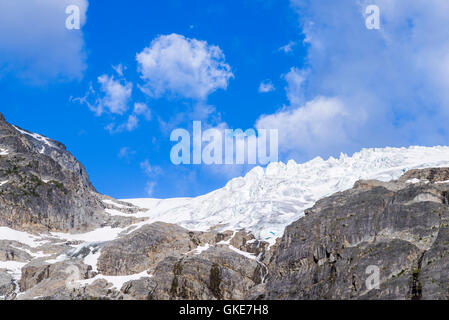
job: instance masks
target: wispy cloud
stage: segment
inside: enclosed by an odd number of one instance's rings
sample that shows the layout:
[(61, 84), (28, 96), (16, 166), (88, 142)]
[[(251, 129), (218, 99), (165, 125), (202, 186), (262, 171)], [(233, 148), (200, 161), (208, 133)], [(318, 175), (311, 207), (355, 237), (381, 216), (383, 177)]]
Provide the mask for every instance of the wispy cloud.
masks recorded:
[(266, 80), (260, 83), (258, 91), (261, 93), (267, 93), (275, 90), (275, 88), (271, 80)]
[(136, 154), (136, 152), (129, 147), (123, 147), (119, 150), (118, 157), (121, 159), (130, 159), (132, 156)]
[(155, 190), (156, 184), (157, 186), (156, 178), (162, 174), (163, 172), (162, 168), (158, 166), (151, 165), (148, 159), (147, 159), (140, 163), (141, 170), (142, 169), (146, 175), (151, 179), (147, 181), (145, 188), (145, 192), (146, 192), (148, 196), (153, 196)]
[(292, 41), (287, 44), (279, 48), (278, 50), (283, 52), (286, 53), (290, 53), (292, 52), (294, 47), (296, 44), (296, 42)]

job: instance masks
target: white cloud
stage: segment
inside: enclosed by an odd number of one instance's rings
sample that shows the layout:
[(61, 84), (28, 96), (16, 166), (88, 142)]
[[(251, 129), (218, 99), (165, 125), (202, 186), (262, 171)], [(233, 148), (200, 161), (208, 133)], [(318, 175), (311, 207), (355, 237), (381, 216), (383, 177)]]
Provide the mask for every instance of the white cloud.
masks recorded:
[[(293, 0), (292, 4), (299, 16), (300, 26), (307, 45), (306, 70), (292, 68), (284, 77), (287, 83), (286, 92), (289, 104), (280, 111), (260, 117), (256, 126), (278, 127), (280, 147), (285, 156), (295, 153), (300, 161), (318, 155), (324, 156), (337, 155), (340, 151), (350, 153), (365, 147), (448, 144), (449, 132), (447, 125), (449, 118), (449, 29), (446, 24), (449, 13), (449, 2), (442, 0), (416, 1), (399, 0), (319, 1)], [(372, 4), (380, 6), (381, 30), (368, 30), (365, 25), (365, 7)]]
[(122, 159), (124, 159), (122, 158), (128, 159), (133, 155), (136, 153), (136, 152), (129, 147), (123, 147), (119, 150), (118, 157)]
[(102, 93), (104, 94), (104, 97), (99, 100), (99, 103), (96, 107), (96, 112), (99, 116), (107, 109), (110, 113), (122, 115), (128, 110), (128, 104), (131, 96), (132, 90), (132, 84), (125, 81), (115, 80), (113, 76), (103, 75), (98, 78), (98, 83), (100, 84)]
[(229, 79), (233, 77), (230, 66), (226, 64), (224, 54), (218, 46), (210, 45), (205, 41), (201, 41), (194, 39), (190, 39), (178, 34), (161, 35), (152, 41), (150, 45), (137, 55), (138, 69), (141, 74), (141, 78), (145, 81), (143, 88), (145, 92), (153, 96), (158, 97), (166, 93), (178, 95), (187, 98), (202, 100), (206, 99), (208, 95), (219, 89), (227, 89)]
[(135, 103), (134, 106), (134, 114), (138, 115), (142, 115), (144, 116), (146, 120), (151, 120), (152, 116), (151, 111), (146, 104), (142, 103)]
[(130, 115), (128, 118), (128, 120), (125, 125), (127, 130), (129, 131), (133, 131), (136, 127), (137, 128), (139, 122), (138, 118), (134, 115)]
[(268, 80), (260, 83), (259, 88), (260, 89), (258, 89), (260, 93), (267, 93), (275, 90), (273, 83), (269, 80)]
[(156, 182), (152, 181), (148, 181), (146, 184), (145, 189), (146, 194), (151, 197), (152, 195), (153, 197), (155, 186), (156, 188)]
[(292, 41), (290, 42), (286, 45), (283, 46), (279, 48), (279, 51), (283, 51), (285, 53), (289, 53), (293, 51), (293, 47), (296, 45), (296, 42)]
[(155, 178), (163, 173), (163, 170), (158, 166), (152, 166), (147, 158), (146, 160), (140, 163), (140, 167), (144, 172), (151, 180), (147, 181), (145, 188), (145, 192), (146, 192), (148, 196), (152, 196), (154, 192), (155, 186), (156, 188), (156, 183), (154, 180)]
[(296, 68), (291, 68), (289, 72), (285, 76), (284, 74), (284, 78), (287, 82), (286, 90), (287, 98), (291, 105), (299, 105), (304, 102), (304, 94), (303, 90), (304, 90), (303, 86), (305, 81), (305, 72)]
[(156, 176), (162, 174), (163, 171), (162, 170), (159, 166), (155, 166), (151, 165), (148, 159), (147, 159), (140, 163), (141, 170), (142, 169), (145, 173), (145, 174), (151, 177)]
[(117, 74), (121, 77), (125, 76), (124, 75), (124, 72), (127, 68), (121, 64), (117, 64), (119, 65), (112, 66), (112, 67)]
[[(29, 81), (39, 83), (54, 79), (61, 80), (67, 80), (80, 79), (86, 67), (83, 35), (82, 28), (85, 23), (88, 4), (87, 0), (29, 0), (25, 1), (0, 1), (0, 73), (14, 73), (17, 77), (26, 79)], [(65, 22), (68, 16), (65, 12), (67, 5), (77, 5), (80, 9), (80, 20), (81, 30), (67, 30)]]
[(117, 125), (113, 123), (108, 124), (105, 128), (107, 130), (112, 134), (118, 133), (126, 131), (130, 132), (134, 130), (138, 127), (139, 123), (139, 120), (136, 115), (132, 114), (131, 114), (124, 123)]
[(257, 121), (255, 125), (257, 129), (278, 129), (279, 145), (280, 151), (291, 156), (296, 156), (304, 153), (304, 151), (314, 154), (327, 150), (336, 144), (345, 144), (350, 142), (352, 138), (348, 133), (347, 128), (355, 128), (363, 123), (363, 113), (351, 114), (347, 109), (343, 102), (336, 98), (318, 97), (302, 106), (285, 108), (274, 114), (261, 116)]

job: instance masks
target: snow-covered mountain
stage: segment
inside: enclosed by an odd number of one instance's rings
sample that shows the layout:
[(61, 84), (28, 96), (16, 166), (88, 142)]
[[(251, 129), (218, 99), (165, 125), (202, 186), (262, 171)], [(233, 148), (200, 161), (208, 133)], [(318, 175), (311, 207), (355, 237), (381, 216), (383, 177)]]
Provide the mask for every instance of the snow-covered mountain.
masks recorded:
[[(196, 198), (182, 198), (161, 200), (155, 199), (128, 199), (122, 200), (150, 210), (136, 214), (136, 216), (149, 218), (144, 224), (160, 221), (178, 224), (188, 229), (204, 231), (217, 226), (222, 230), (235, 230), (244, 229), (250, 231), (259, 239), (272, 243), (283, 234), (285, 227), (299, 218), (304, 214), (304, 210), (312, 206), (316, 201), (333, 193), (351, 188), (356, 181), (362, 179), (374, 179), (385, 181), (399, 178), (407, 170), (418, 168), (449, 167), (449, 147), (442, 146), (432, 147), (422, 147), (414, 146), (407, 148), (388, 148), (364, 149), (350, 157), (342, 153), (339, 159), (331, 158), (327, 160), (319, 158), (300, 164), (292, 160), (287, 163), (272, 163), (265, 168), (255, 167), (243, 177), (232, 179), (225, 187)], [(109, 211), (114, 215), (114, 209)]]
[[(393, 251), (384, 251), (384, 263), (391, 266), (392, 280), (401, 273), (405, 290), (409, 290), (410, 277), (415, 277), (411, 264), (405, 273), (395, 267), (411, 259), (419, 264), (425, 255), (414, 251), (429, 248), (445, 225), (441, 221), (446, 219), (449, 169), (410, 171), (397, 182), (385, 184), (393, 188), (370, 188), (342, 194), (341, 207), (332, 212), (333, 197), (322, 199), (337, 192), (349, 189), (360, 179), (374, 179), (385, 181), (400, 178), (407, 170), (449, 166), (449, 147), (425, 147), (364, 149), (350, 157), (346, 155), (326, 160), (319, 158), (300, 164), (294, 162), (269, 164), (266, 168), (256, 167), (242, 177), (232, 179), (222, 188), (195, 198), (117, 200), (98, 193), (90, 182), (86, 170), (58, 141), (9, 125), (0, 113), (0, 299), (33, 299), (37, 298), (70, 299), (106, 298), (115, 299), (258, 299), (268, 294), (276, 299), (287, 294), (281, 290), (296, 286), (300, 278), (304, 281), (304, 293), (292, 297), (305, 297), (315, 282), (308, 283), (302, 273), (324, 263), (329, 263), (322, 279), (331, 278), (336, 257), (349, 256), (341, 250), (365, 242), (357, 249), (364, 253), (353, 261), (340, 261), (340, 270), (348, 270), (364, 263), (370, 263), (370, 253), (373, 248), (391, 246)], [(347, 289), (346, 282), (361, 279), (365, 271), (362, 267), (356, 274), (349, 272), (334, 289), (339, 294)], [(376, 199), (382, 198), (390, 211), (408, 217), (398, 225), (383, 214), (383, 208)], [(439, 236), (432, 254), (443, 257), (437, 250), (445, 251), (446, 238)], [(321, 241), (321, 233), (321, 229), (337, 242)], [(312, 213), (301, 220), (303, 213), (321, 199)], [(437, 274), (447, 269), (444, 258), (437, 270)], [(361, 216), (347, 215), (348, 210), (360, 210)], [(325, 288), (313, 297), (328, 297)], [(370, 224), (372, 214), (382, 223)], [(406, 258), (389, 252), (408, 252)], [(396, 193), (402, 193), (399, 202), (393, 201)], [(445, 294), (445, 288), (428, 292)], [(386, 292), (396, 287), (395, 281)], [(364, 284), (355, 284), (357, 291)], [(369, 238), (373, 232), (380, 237)], [(285, 232), (285, 237), (273, 245)], [(325, 248), (318, 253), (316, 247)], [(340, 219), (347, 219), (342, 226)]]

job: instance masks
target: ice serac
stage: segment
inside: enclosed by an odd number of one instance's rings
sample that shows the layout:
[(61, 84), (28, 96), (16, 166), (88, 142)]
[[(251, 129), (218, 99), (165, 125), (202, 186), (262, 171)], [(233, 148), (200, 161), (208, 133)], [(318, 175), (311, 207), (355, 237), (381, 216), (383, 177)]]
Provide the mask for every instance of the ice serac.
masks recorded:
[(291, 160), (287, 163), (272, 163), (265, 168), (255, 167), (243, 177), (232, 179), (225, 187), (202, 196), (191, 199), (155, 200), (129, 199), (125, 201), (151, 209), (147, 215), (151, 221), (161, 221), (178, 224), (190, 230), (206, 230), (214, 226), (222, 230), (237, 230), (244, 229), (252, 232), (258, 239), (273, 242), (283, 235), (285, 227), (304, 215), (305, 210), (313, 206), (316, 201), (331, 194), (351, 188), (358, 179), (374, 179), (385, 181), (399, 178), (403, 173), (411, 169), (435, 167), (449, 167), (449, 147), (442, 146), (430, 147), (417, 147), (364, 149), (350, 157), (343, 154), (337, 159), (332, 157), (327, 160), (318, 157), (310, 161), (299, 164)]
[(103, 209), (99, 196), (91, 183), (84, 167), (68, 152), (63, 144), (38, 134), (32, 133), (14, 126), (6, 122), (2, 114), (0, 120), (0, 225), (18, 229), (62, 231), (86, 230), (98, 224), (99, 217), (98, 213)]

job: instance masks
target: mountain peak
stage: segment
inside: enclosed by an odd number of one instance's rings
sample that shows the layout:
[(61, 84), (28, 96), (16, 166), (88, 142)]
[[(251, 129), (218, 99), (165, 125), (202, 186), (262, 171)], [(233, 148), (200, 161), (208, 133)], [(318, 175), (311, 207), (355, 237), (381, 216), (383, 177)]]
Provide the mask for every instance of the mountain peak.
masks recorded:
[(84, 230), (95, 226), (96, 212), (103, 209), (100, 198), (91, 183), (83, 165), (58, 142), (38, 134), (23, 130), (8, 123), (0, 113), (0, 190), (1, 194), (0, 201), (0, 225), (21, 229), (74, 230)]

